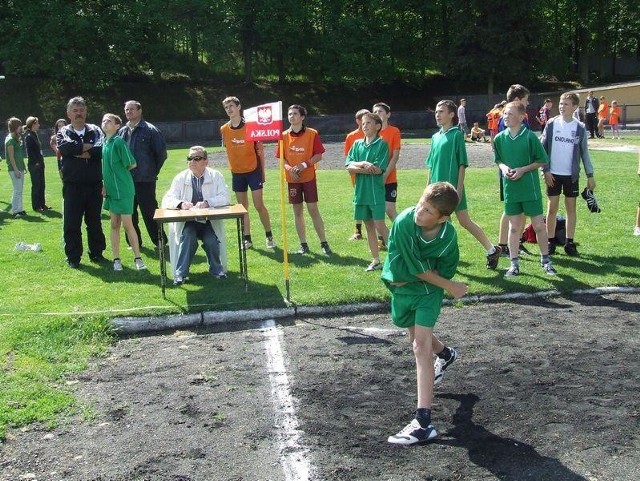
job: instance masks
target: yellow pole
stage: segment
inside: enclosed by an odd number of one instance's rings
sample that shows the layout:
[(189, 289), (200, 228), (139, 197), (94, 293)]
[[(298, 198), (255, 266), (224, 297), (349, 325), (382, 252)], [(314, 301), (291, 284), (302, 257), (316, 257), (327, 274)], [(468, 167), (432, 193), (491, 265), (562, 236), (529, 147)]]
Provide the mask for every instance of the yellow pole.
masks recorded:
[(286, 292), (286, 300), (290, 303), (290, 281), (288, 257), (287, 230), (286, 225), (285, 198), (287, 197), (286, 178), (284, 164), (284, 145), (282, 140), (279, 140), (279, 149), (280, 157), (279, 155), (280, 171), (280, 201), (282, 238), (283, 238), (282, 244), (283, 250), (284, 273)]

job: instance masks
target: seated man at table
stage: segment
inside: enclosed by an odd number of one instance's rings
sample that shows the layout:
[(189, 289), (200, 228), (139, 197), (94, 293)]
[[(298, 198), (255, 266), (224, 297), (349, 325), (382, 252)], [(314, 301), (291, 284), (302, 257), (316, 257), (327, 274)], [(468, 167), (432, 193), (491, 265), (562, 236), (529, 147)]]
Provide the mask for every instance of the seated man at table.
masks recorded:
[[(171, 223), (169, 231), (170, 256), (174, 279), (174, 285), (181, 285), (188, 276), (191, 263), (198, 246), (198, 239), (200, 239), (208, 260), (210, 274), (218, 278), (226, 278), (225, 268), (226, 260), (226, 242), (222, 220), (215, 221), (200, 219), (196, 219), (192, 221)], [(177, 175), (173, 180), (169, 190), (162, 199), (162, 208), (187, 210), (194, 209), (205, 209), (229, 205), (229, 193), (221, 173), (208, 167), (207, 153), (203, 146), (195, 146), (190, 148), (187, 158), (188, 168)]]

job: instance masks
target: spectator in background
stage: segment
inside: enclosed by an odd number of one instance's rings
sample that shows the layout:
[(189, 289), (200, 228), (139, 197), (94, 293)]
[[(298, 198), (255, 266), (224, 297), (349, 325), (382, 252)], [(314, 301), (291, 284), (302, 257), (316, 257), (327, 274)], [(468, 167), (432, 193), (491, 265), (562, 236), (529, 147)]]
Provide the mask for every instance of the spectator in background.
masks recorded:
[(142, 216), (147, 232), (153, 244), (158, 245), (158, 228), (153, 218), (158, 205), (156, 194), (156, 183), (158, 175), (167, 157), (166, 143), (162, 133), (153, 125), (142, 118), (142, 108), (140, 102), (134, 100), (130, 100), (125, 103), (124, 110), (128, 123), (119, 130), (118, 135), (124, 139), (136, 159), (137, 167), (131, 171), (134, 180), (135, 192), (132, 220), (142, 248), (143, 243), (139, 226), (138, 207)]
[[(349, 154), (350, 149), (356, 140), (364, 138), (365, 135), (361, 128), (362, 122), (362, 118), (364, 114), (371, 113), (366, 109), (359, 109), (355, 115), (355, 120), (357, 128), (351, 132), (346, 136), (343, 150), (345, 157)], [(355, 220), (355, 230), (353, 234), (348, 240), (362, 240), (362, 220)], [(351, 181), (353, 186), (355, 186), (356, 175), (351, 173)]]
[(63, 185), (63, 224), (64, 246), (68, 267), (78, 270), (83, 251), (81, 226), (84, 218), (86, 226), (90, 260), (97, 263), (106, 262), (103, 252), (107, 246), (101, 223), (102, 191), (102, 172), (101, 165), (104, 136), (100, 128), (93, 124), (86, 123), (87, 113), (86, 100), (81, 97), (74, 97), (67, 103), (67, 115), (71, 123), (63, 127), (58, 131), (56, 139), (61, 156), (61, 169)]
[(22, 122), (17, 117), (12, 117), (7, 121), (8, 133), (5, 139), (5, 150), (8, 172), (12, 182), (13, 190), (11, 205), (11, 214), (16, 218), (24, 217), (26, 213), (23, 208), (23, 200), (24, 178), (26, 171), (26, 167), (24, 161), (24, 143), (21, 135), (22, 131)]
[(480, 127), (478, 122), (474, 122), (473, 126), (471, 129), (471, 140), (475, 142), (488, 142), (488, 140), (485, 136), (485, 130), (481, 128)]
[[(263, 185), (265, 181), (265, 171), (264, 148), (263, 143), (247, 140), (245, 121), (241, 114), (242, 107), (238, 98), (231, 96), (226, 98), (221, 102), (230, 120), (220, 127), (221, 137), (228, 156), (228, 162), (232, 177), (232, 188), (235, 193), (237, 201), (245, 207), (248, 211), (249, 207), (248, 190), (251, 189), (253, 205), (258, 213), (265, 232), (266, 248), (275, 249), (269, 213), (264, 203), (263, 196)], [(251, 236), (250, 219), (248, 213), (244, 217), (244, 232), (243, 249), (250, 249), (253, 245)]]
[(303, 106), (294, 104), (288, 107), (288, 119), (291, 127), (283, 132), (283, 140), (276, 148), (275, 158), (280, 158), (280, 144), (282, 145), (283, 151), (285, 173), (288, 186), (289, 202), (292, 206), (296, 230), (300, 241), (300, 248), (297, 253), (303, 255), (310, 252), (307, 240), (304, 213), (304, 204), (305, 202), (320, 244), (321, 249), (325, 255), (331, 256), (332, 252), (326, 239), (324, 223), (318, 207), (318, 193), (316, 173), (316, 164), (322, 160), (322, 156), (325, 150), (317, 131), (304, 125), (307, 112)]
[(609, 123), (611, 127), (612, 131), (612, 139), (620, 139), (619, 125), (620, 117), (620, 108), (618, 104), (617, 100), (613, 100), (610, 107), (609, 112)]
[(457, 111), (459, 129), (462, 131), (464, 139), (466, 140), (470, 133), (467, 123), (466, 114), (466, 99), (461, 99), (460, 104)]
[(604, 96), (599, 97), (599, 105), (597, 117), (598, 117), (598, 125), (597, 134), (598, 138), (604, 138), (604, 127), (608, 117), (609, 113), (609, 107)]
[(45, 203), (45, 169), (44, 160), (41, 143), (38, 134), (40, 124), (38, 118), (32, 116), (27, 118), (25, 126), (26, 132), (24, 140), (26, 153), (28, 161), (28, 169), (30, 174), (32, 187), (31, 188), (31, 198), (32, 208), (34, 211), (43, 212), (50, 209)]
[(546, 98), (543, 105), (540, 109), (538, 114), (537, 119), (541, 126), (541, 130), (544, 130), (544, 127), (551, 117), (551, 110), (552, 104), (551, 100)]
[(586, 126), (590, 133), (590, 137), (591, 139), (595, 138), (596, 133), (597, 129), (597, 116), (599, 105), (598, 99), (594, 96), (592, 91), (589, 91), (587, 99), (585, 101), (585, 106)]
[[(399, 129), (388, 122), (391, 115), (390, 106), (382, 102), (378, 102), (372, 106), (372, 112), (378, 115), (382, 121), (382, 128), (379, 133), (382, 138), (389, 145), (389, 162), (383, 176), (385, 183), (385, 207), (388, 218), (393, 222), (397, 216), (397, 211), (396, 206), (398, 189), (397, 172), (397, 164), (399, 157), (401, 146), (401, 133)], [(378, 244), (380, 249), (385, 250), (386, 248), (382, 233), (378, 233)]]
[(58, 169), (60, 176), (62, 176), (61, 171), (61, 155), (57, 147), (56, 137), (59, 130), (66, 125), (66, 120), (61, 118), (56, 121), (53, 127), (53, 131), (50, 139), (49, 144), (51, 148), (54, 152), (56, 156)]

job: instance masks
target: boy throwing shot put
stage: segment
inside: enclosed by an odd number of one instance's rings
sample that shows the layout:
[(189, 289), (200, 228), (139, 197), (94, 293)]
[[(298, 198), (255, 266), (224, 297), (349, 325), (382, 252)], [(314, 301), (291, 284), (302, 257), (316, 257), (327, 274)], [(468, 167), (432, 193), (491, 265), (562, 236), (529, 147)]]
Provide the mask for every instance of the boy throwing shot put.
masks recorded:
[(548, 238), (543, 216), (542, 196), (537, 169), (548, 164), (548, 158), (537, 136), (523, 124), (526, 109), (521, 103), (511, 102), (506, 105), (503, 115), (505, 129), (496, 136), (494, 143), (494, 158), (501, 171), (504, 191), (504, 212), (509, 222), (510, 227), (508, 238), (511, 265), (506, 274), (510, 277), (519, 275), (519, 244), (523, 226), (523, 214), (530, 217), (540, 250), (542, 268), (547, 275), (557, 274), (549, 259), (548, 250)]
[(437, 182), (450, 182), (457, 190), (460, 200), (456, 207), (455, 213), (460, 225), (473, 235), (485, 249), (487, 254), (486, 265), (487, 269), (496, 269), (501, 253), (500, 247), (493, 245), (480, 226), (471, 219), (468, 212), (464, 184), (465, 174), (468, 163), (465, 143), (462, 131), (456, 125), (456, 104), (450, 100), (442, 100), (437, 105), (435, 111), (436, 124), (441, 128), (432, 138), (431, 148), (425, 164), (430, 169), (428, 183)]
[(587, 177), (587, 186), (592, 192), (595, 188), (594, 170), (589, 156), (587, 134), (585, 126), (574, 118), (573, 114), (579, 105), (579, 96), (574, 93), (566, 93), (561, 95), (559, 105), (560, 115), (549, 120), (544, 129), (541, 139), (542, 144), (549, 157), (549, 162), (543, 168), (545, 182), (547, 186), (548, 206), (546, 220), (546, 224), (549, 241), (549, 254), (554, 254), (557, 242), (555, 237), (556, 221), (559, 204), (559, 196), (563, 192), (566, 214), (566, 239), (564, 247), (565, 253), (570, 256), (579, 256), (574, 240), (576, 221), (576, 200), (579, 194), (579, 186), (578, 182), (581, 160)]
[(354, 217), (356, 221), (360, 220), (364, 222), (367, 233), (368, 244), (373, 258), (366, 270), (368, 272), (376, 270), (382, 267), (379, 257), (379, 248), (375, 232), (381, 233), (386, 246), (388, 235), (388, 230), (385, 224), (385, 186), (383, 176), (388, 164), (389, 150), (387, 143), (380, 137), (379, 132), (382, 127), (382, 121), (378, 115), (366, 112), (361, 118), (361, 127), (365, 137), (356, 141), (349, 151), (345, 162), (347, 171), (355, 177), (355, 188), (353, 201), (354, 207)]
[[(460, 298), (466, 294), (468, 286), (451, 280), (456, 271), (459, 259), (459, 251), (456, 231), (448, 219), (460, 200), (454, 186), (446, 182), (438, 182), (427, 186), (417, 205), (406, 209), (398, 215), (392, 226), (388, 241), (388, 253), (382, 273), (382, 280), (391, 292), (391, 314), (394, 325), (408, 329), (416, 362), (417, 392), (417, 407), (414, 419), (398, 433), (388, 437), (388, 443), (409, 445), (432, 440), (438, 435), (431, 421), (431, 410), (434, 385), (442, 379), (443, 371), (457, 359), (457, 351), (446, 346), (433, 335), (433, 328), (439, 316), (445, 289), (453, 298)], [(438, 357), (434, 366), (433, 359), (434, 352)]]

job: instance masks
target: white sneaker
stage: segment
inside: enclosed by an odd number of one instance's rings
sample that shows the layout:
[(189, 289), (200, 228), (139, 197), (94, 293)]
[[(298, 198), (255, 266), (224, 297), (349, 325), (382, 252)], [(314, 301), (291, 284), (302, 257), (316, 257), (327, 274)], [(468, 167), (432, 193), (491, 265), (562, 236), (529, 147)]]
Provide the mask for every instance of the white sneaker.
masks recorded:
[(640, 236), (640, 226), (636, 226), (634, 229), (633, 235), (636, 236)]
[(439, 384), (442, 380), (444, 376), (444, 371), (452, 364), (457, 360), (459, 356), (457, 352), (454, 348), (449, 348), (451, 353), (451, 358), (447, 361), (441, 358), (437, 357), (434, 363), (434, 385)]
[(135, 258), (134, 261), (135, 265), (137, 270), (146, 270), (147, 268), (145, 264), (141, 258)]
[(30, 250), (30, 247), (26, 244), (24, 242), (20, 242), (16, 244), (15, 249), (15, 250), (20, 251), (25, 251)]
[(245, 239), (244, 241), (243, 239), (243, 248), (244, 250), (248, 250), (252, 248), (253, 247), (253, 243), (250, 241)]
[(388, 437), (388, 442), (392, 444), (409, 445), (426, 442), (437, 437), (437, 432), (431, 423), (427, 428), (422, 428), (417, 420), (413, 419), (408, 425), (396, 434)]
[(275, 242), (272, 237), (270, 237), (266, 239), (266, 247), (270, 249), (275, 249), (276, 245)]
[(123, 269), (122, 263), (120, 259), (119, 258), (115, 258), (113, 262), (113, 270), (116, 271), (122, 271)]

